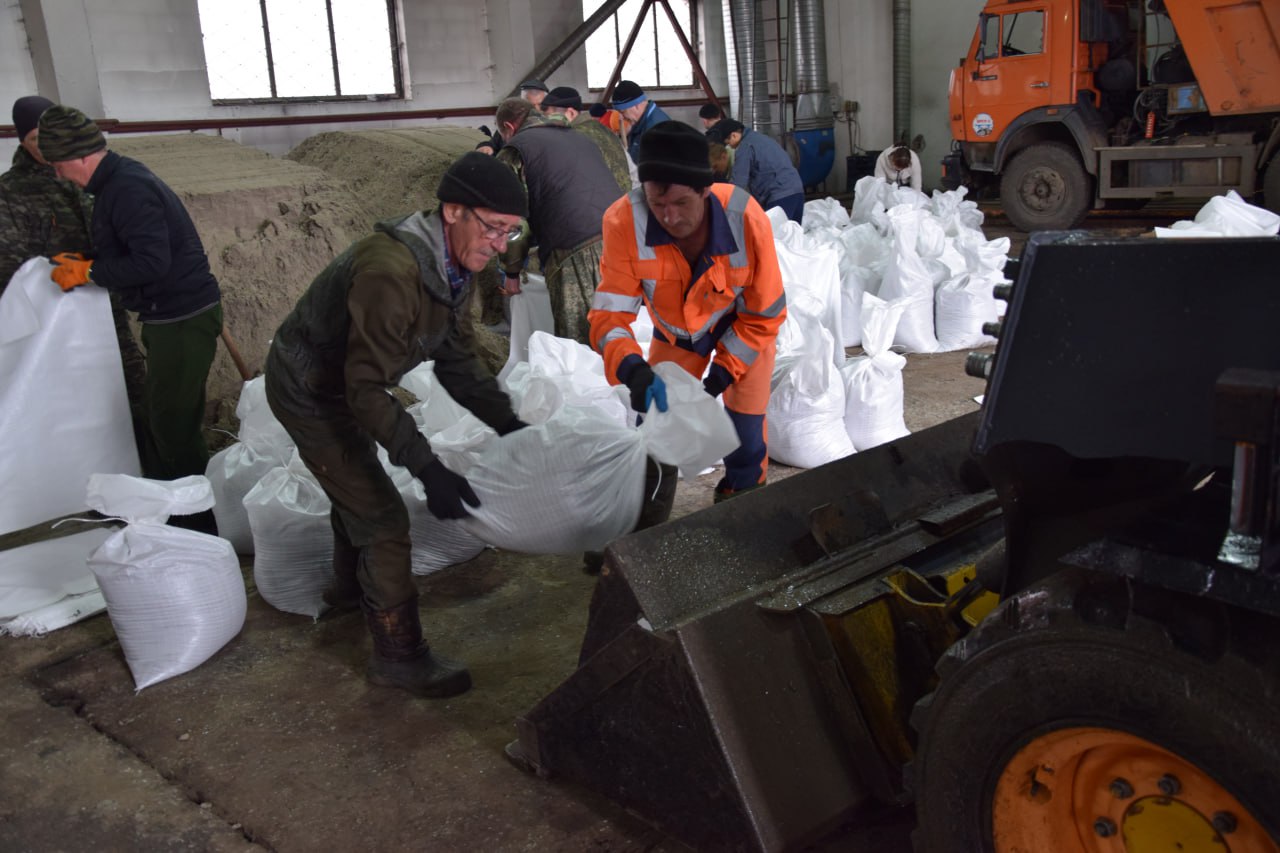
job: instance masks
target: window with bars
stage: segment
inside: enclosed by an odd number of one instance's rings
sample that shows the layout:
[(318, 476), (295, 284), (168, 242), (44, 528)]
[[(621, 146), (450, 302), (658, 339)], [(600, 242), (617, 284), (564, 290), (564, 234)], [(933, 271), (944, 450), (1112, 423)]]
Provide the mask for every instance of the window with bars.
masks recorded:
[[(590, 36), (586, 44), (588, 84), (591, 89), (602, 89), (607, 85), (614, 66), (634, 26), (641, 9), (647, 10), (620, 77), (634, 81), (643, 88), (688, 88), (694, 85), (693, 69), (667, 14), (660, 3), (643, 0), (628, 1)], [(692, 0), (667, 0), (672, 12), (679, 22), (691, 44), (695, 43)], [(603, 4), (604, 0), (582, 0), (584, 21)]]
[(403, 94), (397, 39), (395, 0), (197, 0), (211, 94), (214, 103), (238, 103), (268, 101), (402, 98)]

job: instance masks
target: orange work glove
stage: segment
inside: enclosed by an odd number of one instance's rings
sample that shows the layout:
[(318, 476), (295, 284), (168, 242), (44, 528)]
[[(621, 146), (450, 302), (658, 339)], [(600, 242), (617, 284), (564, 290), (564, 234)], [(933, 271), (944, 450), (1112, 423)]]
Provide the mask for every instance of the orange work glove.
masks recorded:
[(63, 252), (53, 256), (52, 261), (56, 265), (51, 274), (51, 279), (65, 292), (77, 287), (91, 282), (90, 272), (93, 261), (84, 259), (83, 254)]

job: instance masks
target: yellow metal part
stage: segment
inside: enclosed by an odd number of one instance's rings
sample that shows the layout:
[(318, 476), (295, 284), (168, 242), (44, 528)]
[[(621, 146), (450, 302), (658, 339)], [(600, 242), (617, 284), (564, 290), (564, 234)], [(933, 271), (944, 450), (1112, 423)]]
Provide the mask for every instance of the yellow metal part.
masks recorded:
[(1016, 753), (1001, 773), (992, 802), (992, 834), (996, 853), (1153, 853), (1157, 851), (1184, 851), (1188, 853), (1278, 853), (1280, 848), (1234, 796), (1192, 762), (1145, 739), (1118, 730), (1074, 726), (1040, 735)]
[(958, 595), (974, 578), (974, 566), (970, 563), (933, 578), (936, 585), (908, 568), (895, 569), (873, 583), (874, 590), (861, 604), (838, 616), (824, 616), (824, 622), (865, 721), (887, 758), (902, 763), (914, 755), (907, 722), (916, 702), (936, 686), (935, 661), (996, 605), (998, 597), (986, 591), (959, 609)]

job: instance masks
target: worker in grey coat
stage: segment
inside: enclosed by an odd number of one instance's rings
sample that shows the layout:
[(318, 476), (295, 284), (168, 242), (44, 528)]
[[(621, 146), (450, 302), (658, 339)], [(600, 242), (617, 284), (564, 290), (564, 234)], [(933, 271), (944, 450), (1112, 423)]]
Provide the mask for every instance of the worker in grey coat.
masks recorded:
[(800, 176), (789, 156), (775, 140), (748, 128), (736, 120), (724, 119), (712, 127), (707, 133), (709, 140), (726, 144), (734, 151), (731, 176), (732, 183), (747, 190), (765, 210), (779, 206), (793, 222), (801, 223), (804, 209), (804, 189)]

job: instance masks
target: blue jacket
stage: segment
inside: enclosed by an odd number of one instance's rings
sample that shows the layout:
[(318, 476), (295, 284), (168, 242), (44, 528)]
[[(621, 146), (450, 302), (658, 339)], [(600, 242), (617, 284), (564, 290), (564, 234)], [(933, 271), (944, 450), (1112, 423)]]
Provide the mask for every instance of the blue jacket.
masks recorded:
[(174, 192), (142, 163), (110, 151), (95, 170), (85, 189), (95, 196), (91, 227), (94, 247), (94, 260), (91, 275), (94, 282), (118, 294), (125, 308), (137, 312), (142, 323), (166, 323), (193, 316), (221, 302), (219, 286), (210, 270), (206, 253), (189, 214)]
[(804, 192), (802, 181), (790, 158), (778, 143), (770, 137), (748, 128), (742, 131), (742, 138), (734, 154), (732, 181), (735, 185), (746, 188), (766, 211), (776, 205), (779, 200)]
[(633, 162), (638, 161), (639, 141), (644, 132), (661, 122), (670, 120), (669, 116), (658, 106), (650, 100), (646, 111), (628, 132), (627, 136), (629, 153)]

